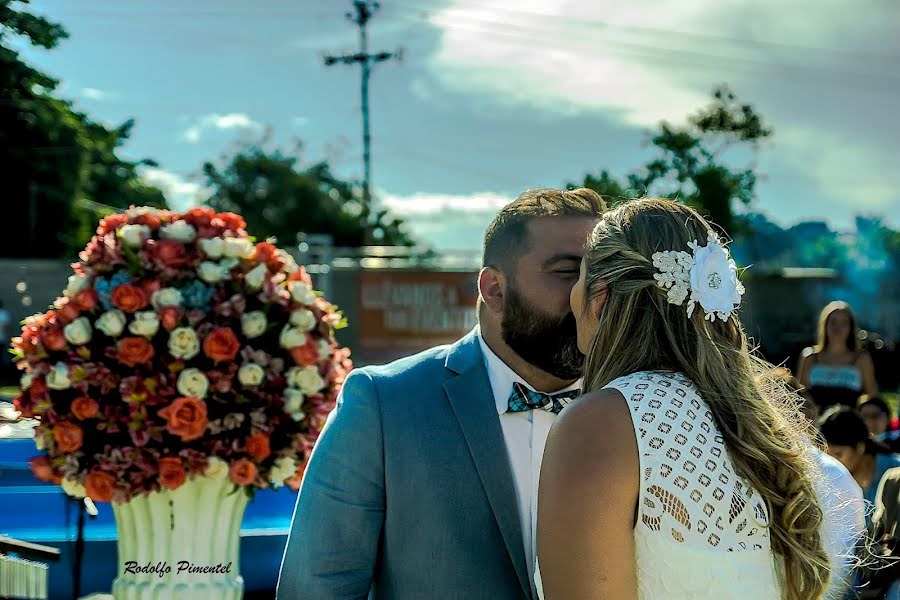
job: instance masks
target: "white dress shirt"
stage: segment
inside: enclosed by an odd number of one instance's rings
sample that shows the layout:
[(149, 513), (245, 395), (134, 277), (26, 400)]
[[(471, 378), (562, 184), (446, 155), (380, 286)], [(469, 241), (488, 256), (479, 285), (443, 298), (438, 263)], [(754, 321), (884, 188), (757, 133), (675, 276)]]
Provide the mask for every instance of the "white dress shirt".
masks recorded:
[[(484, 341), (479, 328), (477, 334), (484, 358), (507, 450), (515, 486), (529, 578), (534, 596), (538, 597), (535, 581), (537, 500), (540, 470), (547, 437), (557, 415), (545, 410), (533, 410), (522, 412), (508, 412), (508, 401), (513, 389), (513, 384), (517, 382), (530, 389), (535, 389), (528, 384), (496, 355)], [(552, 393), (557, 393), (581, 388), (582, 380), (580, 379), (567, 387)]]

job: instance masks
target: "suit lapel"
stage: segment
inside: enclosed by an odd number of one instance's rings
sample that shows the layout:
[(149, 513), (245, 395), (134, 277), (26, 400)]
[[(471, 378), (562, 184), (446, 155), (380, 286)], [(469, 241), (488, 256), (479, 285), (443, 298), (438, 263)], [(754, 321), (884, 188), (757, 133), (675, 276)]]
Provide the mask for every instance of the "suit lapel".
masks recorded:
[(526, 596), (531, 598), (531, 585), (528, 579), (527, 566), (513, 478), (491, 388), (478, 341), (473, 331), (450, 349), (446, 366), (458, 375), (444, 382), (444, 388), (461, 428), (498, 525)]

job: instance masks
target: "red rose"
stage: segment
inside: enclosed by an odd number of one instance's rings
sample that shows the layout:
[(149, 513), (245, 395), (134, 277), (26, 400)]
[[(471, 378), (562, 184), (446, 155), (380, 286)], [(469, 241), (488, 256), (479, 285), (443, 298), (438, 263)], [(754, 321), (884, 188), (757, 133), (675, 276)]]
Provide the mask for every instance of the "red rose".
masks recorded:
[(56, 312), (59, 322), (63, 324), (67, 324), (75, 320), (79, 316), (80, 312), (79, 308), (76, 303), (67, 297), (58, 298), (54, 305), (57, 310)]
[(171, 331), (179, 326), (180, 312), (178, 308), (173, 306), (168, 306), (160, 310), (159, 314), (162, 325), (167, 331)]
[(116, 480), (111, 474), (100, 471), (92, 471), (86, 476), (84, 484), (87, 496), (96, 501), (111, 502), (115, 490)]
[(76, 451), (82, 446), (83, 438), (83, 433), (81, 428), (77, 425), (64, 421), (56, 424), (53, 429), (53, 434), (58, 450), (65, 453), (71, 453)]
[(145, 364), (150, 362), (154, 356), (155, 352), (151, 343), (143, 337), (125, 337), (117, 344), (117, 359), (122, 363), (130, 367), (133, 367), (139, 364)]
[(201, 399), (192, 397), (180, 397), (158, 412), (159, 416), (167, 420), (167, 429), (170, 433), (181, 437), (182, 441), (189, 441), (200, 438), (203, 434), (208, 423), (206, 404)]
[(219, 362), (231, 361), (235, 359), (240, 349), (240, 344), (234, 332), (229, 327), (222, 327), (214, 329), (204, 340), (203, 347), (204, 353), (213, 360)]
[(293, 273), (289, 276), (289, 281), (299, 281), (311, 287), (312, 287), (312, 279), (303, 266), (299, 266), (299, 268)]
[(268, 457), (271, 453), (270, 446), (270, 440), (268, 435), (264, 433), (258, 433), (248, 437), (246, 440), (245, 445), (247, 453), (259, 461), (261, 461)]
[(85, 420), (96, 416), (99, 410), (99, 406), (96, 401), (89, 397), (85, 396), (81, 396), (73, 400), (71, 407), (72, 414), (79, 420)]
[(112, 295), (112, 301), (115, 306), (125, 312), (133, 313), (144, 308), (150, 303), (147, 295), (142, 288), (129, 284), (123, 284), (114, 288)]
[(44, 328), (44, 329), (41, 333), (41, 342), (46, 349), (52, 351), (59, 351), (63, 349), (68, 345), (64, 335), (63, 330), (58, 324), (54, 324)]
[(229, 471), (229, 475), (232, 482), (239, 485), (249, 485), (256, 479), (258, 472), (256, 465), (246, 458), (242, 458), (232, 464)]
[(78, 293), (75, 298), (75, 302), (81, 310), (88, 311), (92, 310), (96, 305), (98, 301), (98, 293), (92, 289), (90, 290), (84, 290)]
[(227, 229), (234, 231), (242, 230), (246, 227), (246, 223), (242, 217), (236, 214), (229, 212), (225, 212), (217, 214), (217, 218), (223, 221)]
[(167, 489), (174, 490), (181, 486), (186, 480), (186, 475), (180, 458), (176, 457), (159, 458), (159, 477), (161, 485)]
[(181, 218), (193, 226), (198, 230), (205, 227), (209, 227), (212, 221), (216, 217), (216, 213), (213, 209), (206, 207), (196, 207), (189, 210), (181, 216), (183, 217)]
[(162, 282), (157, 279), (143, 281), (140, 285), (141, 289), (144, 291), (148, 298), (152, 298), (153, 293), (160, 290), (162, 287)]
[(177, 268), (185, 266), (190, 260), (187, 250), (184, 244), (173, 240), (159, 240), (149, 244), (149, 253), (152, 259), (159, 264), (165, 267)]
[(318, 363), (319, 359), (319, 353), (316, 343), (308, 336), (305, 345), (295, 347), (290, 349), (290, 353), (296, 365), (303, 366), (312, 366)]
[(33, 457), (28, 460), (29, 468), (36, 478), (42, 481), (53, 481), (55, 474), (47, 455), (41, 455), (39, 456)]
[(97, 233), (100, 237), (117, 230), (129, 222), (126, 214), (114, 214), (104, 218), (101, 220), (97, 229)]
[(47, 387), (44, 378), (36, 378), (32, 380), (32, 384), (28, 391), (29, 391), (32, 398), (42, 395), (47, 392)]
[(152, 230), (158, 230), (161, 226), (161, 219), (157, 215), (146, 213), (144, 214), (137, 215), (130, 219), (130, 224), (143, 225), (147, 226)]

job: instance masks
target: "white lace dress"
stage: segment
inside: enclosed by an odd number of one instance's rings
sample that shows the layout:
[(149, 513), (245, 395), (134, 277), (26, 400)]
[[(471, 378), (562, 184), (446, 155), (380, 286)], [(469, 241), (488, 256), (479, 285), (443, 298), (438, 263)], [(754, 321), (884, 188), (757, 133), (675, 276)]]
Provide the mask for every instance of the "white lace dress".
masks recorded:
[[(626, 399), (635, 429), (640, 455), (641, 485), (638, 503), (638, 517), (634, 532), (639, 598), (646, 600), (778, 600), (780, 595), (775, 558), (771, 550), (767, 527), (768, 512), (760, 496), (743, 480), (736, 476), (722, 438), (708, 407), (689, 380), (680, 374), (657, 372), (638, 372), (615, 380), (605, 387), (618, 390)], [(539, 591), (541, 587), (539, 570), (536, 575)]]

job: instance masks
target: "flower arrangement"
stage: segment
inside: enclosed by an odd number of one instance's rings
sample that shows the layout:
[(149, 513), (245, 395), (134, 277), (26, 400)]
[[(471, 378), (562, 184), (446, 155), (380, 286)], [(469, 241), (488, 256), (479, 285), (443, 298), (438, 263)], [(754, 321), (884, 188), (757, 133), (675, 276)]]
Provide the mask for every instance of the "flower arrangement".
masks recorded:
[(29, 460), (36, 477), (59, 484), (70, 495), (117, 502), (162, 489), (176, 489), (193, 476), (226, 477), (251, 494), (256, 489), (286, 485), (297, 489), (310, 452), (351, 366), (348, 350), (337, 346), (333, 332), (344, 324), (338, 310), (312, 289), (311, 279), (287, 252), (268, 242), (254, 243), (241, 216), (198, 207), (182, 213), (139, 207), (103, 218), (94, 237), (80, 254), (64, 293), (47, 312), (26, 318), (21, 336), (12, 341), (21, 377), (21, 392), (13, 404), (24, 416), (36, 418), (35, 443), (45, 453)]

